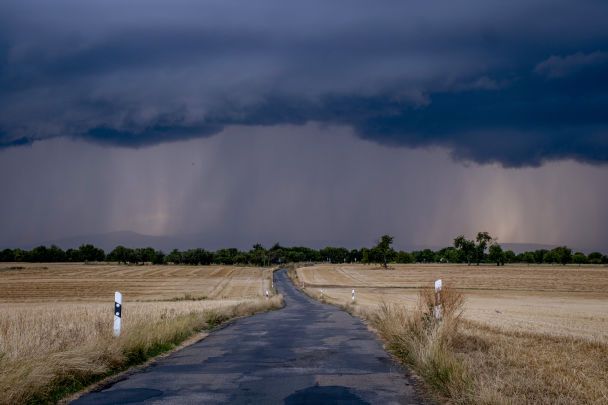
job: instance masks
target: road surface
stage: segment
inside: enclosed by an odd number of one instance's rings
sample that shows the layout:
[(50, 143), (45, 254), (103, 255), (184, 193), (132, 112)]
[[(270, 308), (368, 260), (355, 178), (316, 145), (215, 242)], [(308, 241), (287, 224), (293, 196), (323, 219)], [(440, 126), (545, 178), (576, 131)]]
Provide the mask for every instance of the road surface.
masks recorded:
[(400, 366), (393, 362), (375, 337), (360, 320), (334, 307), (317, 302), (297, 290), (289, 280), (285, 270), (275, 273), (275, 284), (285, 299), (285, 308), (237, 320), (226, 327), (212, 333), (201, 341), (158, 361), (149, 367), (97, 392), (88, 393), (72, 404), (163, 403), (186, 404), (213, 404), (217, 403), (254, 404), (398, 404), (421, 403), (416, 396), (411, 381)]

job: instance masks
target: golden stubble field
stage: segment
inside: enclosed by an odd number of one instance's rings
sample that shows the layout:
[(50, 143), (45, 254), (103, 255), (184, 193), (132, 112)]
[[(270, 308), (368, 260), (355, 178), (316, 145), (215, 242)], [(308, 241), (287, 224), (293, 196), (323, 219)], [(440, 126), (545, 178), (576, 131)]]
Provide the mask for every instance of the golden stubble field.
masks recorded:
[(43, 264), (6, 263), (0, 265), (0, 303), (10, 303), (21, 302), (26, 303), (67, 301), (72, 302), (106, 302), (113, 300), (114, 291), (122, 291), (125, 301), (143, 301), (177, 299), (185, 296), (212, 300), (223, 299), (246, 299), (262, 297), (265, 289), (269, 288), (271, 270), (252, 267), (220, 266), (171, 266), (159, 265), (133, 266), (102, 264), (85, 265), (81, 263)]
[(511, 330), (541, 332), (559, 335), (566, 335), (608, 341), (608, 267), (548, 266), (503, 266), (419, 265), (392, 265), (392, 269), (386, 270), (373, 266), (361, 265), (351, 266), (321, 265), (297, 269), (299, 279), (310, 289), (318, 293), (323, 289), (328, 300), (346, 304), (351, 298), (351, 289), (355, 288), (357, 305), (371, 308), (383, 302), (401, 304), (411, 308), (415, 306), (419, 288), (432, 287), (435, 279), (442, 279), (444, 283), (463, 292), (466, 298), (464, 314), (468, 319)]
[[(352, 311), (372, 320), (383, 318), (379, 325), (390, 325), (402, 331), (388, 337), (387, 345), (395, 349), (395, 353), (422, 375), (439, 376), (430, 385), (442, 402), (480, 404), (533, 404), (608, 404), (608, 267), (574, 266), (528, 266), (394, 265), (388, 270), (366, 265), (319, 265), (296, 269), (297, 277), (309, 294), (323, 299), (331, 303), (348, 306)], [(409, 363), (412, 357), (407, 348), (413, 332), (400, 323), (418, 313), (419, 292), (424, 288), (432, 288), (434, 281), (440, 278), (448, 286), (462, 293), (465, 299), (464, 310), (458, 331), (434, 341), (435, 336), (431, 334), (427, 343), (414, 349), (419, 362)], [(383, 302), (393, 309), (379, 318), (373, 314), (382, 314)], [(355, 304), (351, 304), (351, 291), (354, 287), (356, 294)], [(465, 372), (455, 379), (454, 367)], [(441, 370), (439, 359), (450, 365)], [(441, 356), (434, 352), (439, 347)]]
[[(272, 269), (267, 268), (224, 266), (125, 266), (106, 264), (91, 265), (79, 264), (40, 264), (4, 263), (0, 266), (0, 403), (19, 403), (38, 398), (44, 399), (73, 380), (84, 381), (95, 375), (101, 375), (173, 346), (194, 333), (227, 318), (249, 314), (281, 305), (279, 296), (266, 301), (265, 290), (270, 290)], [(123, 334), (115, 339), (112, 334), (114, 291), (123, 292)]]

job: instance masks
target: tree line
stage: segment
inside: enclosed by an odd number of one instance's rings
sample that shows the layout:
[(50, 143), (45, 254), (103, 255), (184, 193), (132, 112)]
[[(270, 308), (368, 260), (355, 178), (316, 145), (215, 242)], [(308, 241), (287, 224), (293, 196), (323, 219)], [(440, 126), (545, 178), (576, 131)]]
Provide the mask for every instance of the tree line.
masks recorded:
[(463, 234), (454, 238), (453, 245), (436, 251), (430, 249), (408, 252), (392, 249), (393, 237), (389, 235), (381, 236), (375, 246), (369, 248), (349, 249), (342, 247), (326, 247), (318, 250), (306, 247), (285, 247), (277, 243), (268, 249), (258, 243), (249, 250), (229, 248), (212, 251), (200, 248), (184, 250), (175, 249), (168, 253), (151, 248), (130, 248), (119, 245), (107, 254), (102, 249), (89, 244), (84, 244), (77, 248), (64, 250), (56, 246), (39, 246), (30, 250), (18, 249), (5, 249), (0, 252), (0, 262), (95, 262), (106, 261), (130, 264), (184, 264), (188, 265), (231, 264), (266, 266), (291, 262), (372, 263), (381, 264), (386, 267), (391, 263), (463, 263), (470, 264), (493, 263), (497, 265), (503, 265), (507, 263), (550, 264), (608, 264), (608, 256), (596, 251), (587, 255), (581, 252), (574, 252), (566, 246), (561, 246), (551, 249), (540, 249), (517, 254), (510, 250), (503, 250), (498, 241), (486, 232), (479, 232), (474, 239), (467, 239)]

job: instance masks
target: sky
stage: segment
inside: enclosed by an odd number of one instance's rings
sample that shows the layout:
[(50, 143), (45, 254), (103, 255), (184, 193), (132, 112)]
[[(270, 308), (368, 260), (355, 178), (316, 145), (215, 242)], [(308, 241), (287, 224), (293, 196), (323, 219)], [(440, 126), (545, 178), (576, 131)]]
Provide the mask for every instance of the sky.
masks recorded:
[(604, 1), (446, 1), (190, 1), (59, 1), (5, 0), (0, 5), (0, 185), (0, 246), (23, 246), (65, 238), (128, 230), (148, 235), (177, 236), (215, 248), (222, 246), (250, 247), (253, 243), (362, 246), (371, 244), (384, 232), (395, 236), (397, 247), (447, 246), (456, 235), (487, 231), (503, 242), (558, 244), (608, 251), (608, 4)]

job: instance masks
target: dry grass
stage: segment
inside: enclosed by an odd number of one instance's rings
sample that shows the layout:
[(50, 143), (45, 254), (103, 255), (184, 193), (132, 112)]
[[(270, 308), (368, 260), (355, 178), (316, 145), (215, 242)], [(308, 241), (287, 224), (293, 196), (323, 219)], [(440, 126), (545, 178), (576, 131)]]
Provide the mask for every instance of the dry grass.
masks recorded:
[[(393, 270), (380, 270), (365, 266), (320, 266), (297, 269), (298, 277), (305, 282), (310, 295), (317, 296), (324, 289), (324, 300), (339, 305), (350, 302), (350, 288), (356, 288), (356, 305), (349, 305), (351, 312), (368, 316), (386, 341), (389, 348), (418, 371), (441, 400), (448, 403), (489, 404), (599, 404), (608, 403), (608, 271), (607, 267), (542, 266), (484, 267), (420, 265), (398, 266)], [(430, 286), (437, 277), (466, 295), (463, 316), (440, 327), (424, 329), (420, 321), (429, 310), (417, 298), (421, 286)], [(441, 369), (453, 371), (441, 374)]]
[(475, 382), (476, 391), (471, 403), (547, 404), (608, 404), (608, 344), (600, 342), (595, 342), (580, 338), (564, 337), (535, 333), (515, 332), (468, 321), (464, 321), (454, 348), (455, 356), (466, 366)]
[(473, 381), (466, 366), (454, 354), (455, 339), (458, 335), (462, 311), (463, 298), (461, 293), (445, 287), (444, 292), (444, 299), (442, 305), (443, 315), (440, 321), (434, 315), (434, 299), (433, 292), (426, 290), (420, 292), (418, 304), (415, 310), (407, 311), (395, 305), (382, 304), (377, 313), (371, 317), (371, 323), (386, 341), (389, 349), (402, 360), (413, 368), (440, 397), (454, 403), (470, 403), (470, 399), (474, 396), (474, 388)]
[[(0, 288), (0, 403), (5, 404), (55, 400), (100, 378), (170, 349), (193, 334), (210, 328), (228, 319), (282, 306), (281, 296), (274, 296), (269, 300), (262, 298), (263, 286), (269, 284), (270, 271), (259, 269), (206, 267), (182, 268), (154, 266), (130, 267), (106, 266), (80, 266), (82, 273), (73, 265), (45, 265), (46, 269), (32, 267), (16, 271), (25, 272), (21, 287), (21, 295), (14, 287), (7, 292)], [(112, 337), (113, 307), (113, 289), (122, 281), (129, 286), (125, 290), (123, 308), (123, 332), (119, 338)], [(19, 282), (19, 277), (10, 270), (1, 273), (0, 284), (13, 286)], [(244, 298), (196, 300), (200, 294), (239, 296), (239, 288)], [(162, 282), (168, 282), (172, 297), (162, 289)], [(47, 280), (53, 280), (53, 289), (44, 288)], [(76, 298), (75, 302), (67, 301), (66, 296)], [(218, 274), (226, 274), (218, 283)], [(146, 302), (134, 300), (130, 298), (151, 300)], [(99, 302), (103, 296), (106, 302)], [(101, 279), (107, 282), (97, 283)]]

